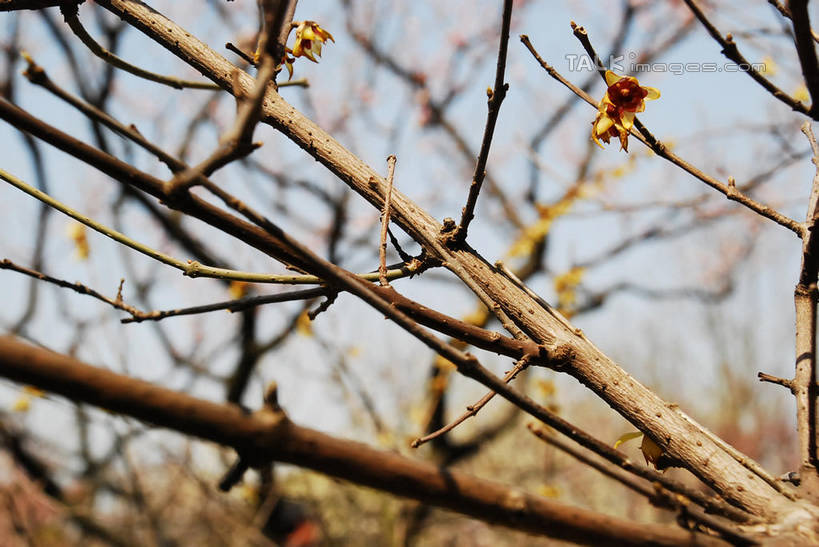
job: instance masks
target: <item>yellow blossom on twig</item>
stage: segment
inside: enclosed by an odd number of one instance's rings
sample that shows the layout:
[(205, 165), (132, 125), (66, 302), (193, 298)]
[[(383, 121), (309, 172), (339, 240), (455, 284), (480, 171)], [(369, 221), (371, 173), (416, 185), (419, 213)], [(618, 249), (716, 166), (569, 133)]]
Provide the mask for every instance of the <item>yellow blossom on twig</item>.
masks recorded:
[(611, 71), (607, 71), (605, 76), (608, 87), (606, 92), (598, 107), (598, 113), (593, 123), (592, 138), (602, 148), (601, 140), (608, 145), (611, 137), (619, 138), (622, 149), (628, 152), (628, 136), (634, 122), (635, 113), (645, 111), (645, 100), (652, 100), (660, 97), (660, 92), (654, 88), (640, 86), (637, 78), (625, 76), (619, 76)]
[(296, 29), (296, 36), (292, 51), (293, 57), (305, 57), (314, 62), (318, 62), (315, 56), (321, 57), (322, 46), (327, 40), (334, 41), (334, 38), (329, 32), (322, 28), (314, 21), (307, 20), (299, 23)]
[(637, 431), (627, 433), (623, 435), (615, 442), (614, 447), (616, 449), (622, 444), (630, 440), (642, 437), (642, 441), (640, 447), (647, 465), (653, 465), (655, 469), (663, 471), (672, 465), (661, 460), (664, 455), (662, 448), (658, 446), (655, 442), (641, 432)]

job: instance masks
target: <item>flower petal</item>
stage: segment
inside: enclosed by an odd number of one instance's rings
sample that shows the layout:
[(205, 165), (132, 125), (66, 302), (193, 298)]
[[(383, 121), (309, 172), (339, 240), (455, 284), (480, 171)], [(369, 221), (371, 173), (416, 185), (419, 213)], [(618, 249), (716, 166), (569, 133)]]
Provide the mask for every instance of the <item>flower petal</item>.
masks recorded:
[(624, 112), (620, 120), (620, 124), (625, 131), (630, 131), (633, 125), (635, 114), (632, 112)]
[(644, 433), (637, 431), (633, 432), (629, 432), (622, 435), (618, 438), (613, 447), (615, 450), (620, 445), (630, 440), (638, 438), (644, 435), (642, 434)]
[(597, 135), (602, 135), (608, 132), (608, 131), (615, 123), (611, 117), (603, 115), (595, 122), (594, 131)]
[(643, 87), (641, 88), (648, 93), (644, 98), (646, 100), (654, 100), (660, 98), (660, 92), (658, 89), (651, 87)]
[(605, 74), (605, 79), (608, 86), (612, 85), (618, 81), (623, 78), (623, 77), (616, 74), (610, 70), (607, 70)]

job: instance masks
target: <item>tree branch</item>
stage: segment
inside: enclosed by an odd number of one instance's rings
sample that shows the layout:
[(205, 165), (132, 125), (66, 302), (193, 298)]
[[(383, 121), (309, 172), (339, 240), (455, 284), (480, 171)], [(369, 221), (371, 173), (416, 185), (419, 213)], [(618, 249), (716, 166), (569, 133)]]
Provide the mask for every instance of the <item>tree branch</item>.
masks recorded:
[(808, 0), (788, 0), (787, 5), (793, 23), (795, 43), (805, 82), (810, 94), (812, 103), (810, 109), (810, 115), (816, 120), (819, 116), (819, 62), (817, 58), (807, 7)]
[(805, 105), (780, 89), (757, 70), (753, 66), (740, 52), (730, 33), (725, 36), (714, 26), (694, 0), (684, 0), (690, 9), (712, 37), (722, 48), (722, 53), (729, 59), (741, 67), (753, 79), (773, 96), (787, 105), (795, 111), (808, 115), (816, 119), (816, 114), (813, 105), (809, 108)]
[[(66, 2), (63, 0), (0, 0), (0, 12), (6, 11), (27, 10), (37, 10), (45, 8), (58, 6)], [(77, 0), (78, 4), (83, 2), (85, 0)]]
[(389, 452), (379, 451), (360, 443), (335, 438), (292, 423), (283, 412), (273, 410), (269, 405), (249, 416), (236, 406), (213, 403), (82, 363), (70, 357), (27, 345), (11, 337), (0, 337), (0, 375), (13, 381), (33, 385), (69, 398), (180, 432), (234, 448), (255, 466), (271, 461), (290, 463), (397, 495), (404, 496), (518, 530), (585, 544), (616, 543), (620, 545), (726, 545), (722, 541), (706, 535), (663, 525), (628, 522), (583, 509), (566, 506), (457, 471), (445, 470)]
[(807, 475), (810, 468), (812, 474), (816, 474), (817, 456), (816, 402), (817, 404), (816, 372), (817, 362), (816, 355), (817, 301), (819, 297), (817, 290), (817, 278), (819, 268), (819, 148), (809, 122), (802, 124), (802, 131), (809, 140), (814, 154), (813, 161), (817, 170), (813, 182), (806, 218), (806, 236), (803, 240), (801, 265), (799, 279), (794, 292), (796, 319), (796, 362), (794, 379), (791, 385), (797, 404), (797, 430), (800, 446), (800, 458), (803, 470), (802, 474)]
[(498, 52), (494, 88), (487, 90), (488, 100), (488, 113), (481, 146), (466, 203), (462, 211), (461, 219), (457, 230), (453, 236), (455, 242), (462, 242), (466, 239), (469, 225), (474, 217), (474, 211), (486, 172), (486, 166), (493, 136), (501, 105), (506, 95), (509, 86), (504, 80), (513, 4), (513, 0), (504, 0), (499, 48)]
[[(629, 375), (577, 331), (571, 331), (540, 307), (528, 295), (499, 273), (472, 249), (465, 245), (457, 249), (448, 249), (441, 239), (441, 225), (403, 194), (395, 190), (393, 202), (393, 218), (398, 225), (463, 280), (479, 286), (498, 309), (506, 313), (534, 339), (552, 350), (563, 347), (560, 370), (571, 374), (654, 440), (670, 456), (682, 462), (697, 476), (727, 499), (755, 514), (771, 517), (792, 510), (792, 503), (755, 476), (748, 477), (748, 471), (692, 425), (670, 411), (664, 401)], [(382, 177), (277, 94), (270, 89), (263, 106), (263, 120), (281, 131), (378, 209), (384, 203), (386, 184)], [(235, 83), (231, 77), (233, 65), (206, 45), (154, 10), (135, 0), (98, 0), (98, 4), (130, 23), (231, 93), (244, 93), (252, 87), (253, 79), (241, 73)], [(499, 388), (508, 389), (498, 377)]]

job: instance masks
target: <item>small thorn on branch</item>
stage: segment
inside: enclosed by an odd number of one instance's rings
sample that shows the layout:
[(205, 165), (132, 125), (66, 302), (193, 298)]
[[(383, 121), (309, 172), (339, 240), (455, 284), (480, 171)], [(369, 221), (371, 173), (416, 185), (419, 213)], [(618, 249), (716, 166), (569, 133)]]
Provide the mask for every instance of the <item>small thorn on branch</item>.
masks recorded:
[(257, 62), (253, 58), (252, 56), (246, 53), (236, 46), (230, 42), (225, 43), (225, 48), (239, 56), (241, 58), (251, 66), (256, 66)]

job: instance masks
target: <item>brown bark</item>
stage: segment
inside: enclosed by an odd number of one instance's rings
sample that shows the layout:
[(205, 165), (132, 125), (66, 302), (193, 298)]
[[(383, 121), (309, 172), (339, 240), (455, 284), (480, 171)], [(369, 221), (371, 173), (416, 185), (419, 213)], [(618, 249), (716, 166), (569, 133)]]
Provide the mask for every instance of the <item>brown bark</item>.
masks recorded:
[[(58, 6), (62, 3), (60, 0), (0, 0), (0, 11), (32, 10)], [(79, 1), (75, 3), (82, 3)]]
[(796, 328), (796, 357), (794, 378), (790, 383), (790, 388), (796, 400), (797, 420), (797, 431), (800, 447), (802, 489), (813, 500), (819, 499), (817, 471), (817, 371), (816, 341), (817, 327), (817, 300), (819, 296), (817, 289), (817, 275), (819, 275), (819, 235), (816, 230), (819, 219), (819, 145), (816, 141), (808, 121), (801, 127), (810, 142), (814, 155), (813, 161), (817, 168), (817, 172), (813, 182), (805, 223), (806, 228), (802, 248), (802, 258), (799, 279), (794, 292)]
[(360, 443), (336, 438), (292, 423), (283, 413), (267, 407), (249, 416), (235, 406), (213, 403), (83, 363), (73, 358), (26, 344), (12, 337), (0, 337), (0, 375), (17, 382), (34, 385), (69, 398), (177, 431), (236, 448), (249, 461), (258, 464), (271, 460), (293, 464), (394, 494), (404, 496), (518, 530), (591, 545), (615, 542), (620, 545), (726, 545), (721, 540), (671, 526), (630, 522), (582, 509), (567, 506), (497, 483), (410, 459), (395, 453), (376, 450)]
[[(647, 433), (671, 457), (681, 462), (704, 482), (732, 502), (758, 515), (774, 518), (793, 509), (792, 503), (724, 451), (692, 424), (677, 414), (674, 408), (637, 381), (601, 352), (580, 332), (569, 329), (489, 264), (468, 245), (448, 247), (441, 233), (441, 225), (405, 196), (396, 191), (392, 200), (394, 221), (465, 282), (474, 286), (514, 320), (519, 327), (536, 341), (571, 356), (561, 370), (575, 377), (641, 430)], [(383, 204), (386, 184), (380, 175), (270, 89), (262, 107), (263, 120), (281, 131), (377, 208)], [(98, 4), (120, 16), (232, 94), (247, 94), (255, 81), (244, 72), (234, 79), (235, 66), (182, 28), (142, 3), (131, 0), (100, 0)]]

